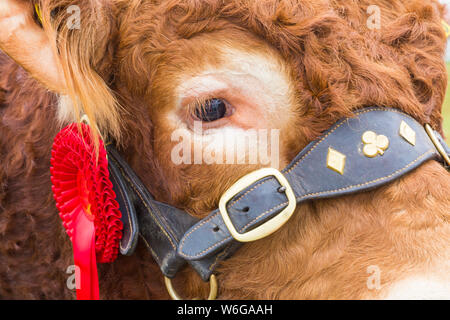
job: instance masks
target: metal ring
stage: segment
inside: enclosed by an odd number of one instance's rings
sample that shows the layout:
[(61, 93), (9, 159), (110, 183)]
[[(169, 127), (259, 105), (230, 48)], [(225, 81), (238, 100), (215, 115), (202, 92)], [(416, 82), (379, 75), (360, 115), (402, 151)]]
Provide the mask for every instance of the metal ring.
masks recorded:
[[(87, 124), (85, 125), (92, 126), (89, 117), (85, 114), (84, 113), (80, 119), (80, 123)], [(107, 144), (107, 143), (103, 137), (103, 136), (100, 131), (98, 127), (96, 125), (95, 127), (97, 131), (98, 135), (102, 141), (103, 141), (106, 146)], [(108, 158), (108, 153), (107, 155), (107, 160)]]
[(35, 11), (38, 18), (40, 24), (43, 25), (43, 17), (41, 9), (39, 4), (35, 4)]
[(88, 116), (85, 114), (83, 114), (80, 120), (80, 123), (83, 123), (87, 125), (90, 125), (90, 121)]
[[(218, 288), (218, 283), (216, 278), (215, 275), (211, 275), (210, 280), (209, 278), (210, 288), (210, 292), (208, 297), (207, 300), (214, 300), (217, 298)], [(168, 292), (170, 296), (173, 300), (186, 300), (179, 296), (173, 287), (171, 278), (165, 277), (165, 284)], [(195, 299), (193, 300), (197, 300), (199, 299)]]

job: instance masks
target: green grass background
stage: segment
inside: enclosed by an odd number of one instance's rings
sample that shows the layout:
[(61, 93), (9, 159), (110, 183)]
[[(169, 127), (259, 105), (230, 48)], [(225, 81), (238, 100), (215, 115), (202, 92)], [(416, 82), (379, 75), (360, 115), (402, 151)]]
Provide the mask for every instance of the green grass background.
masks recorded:
[(447, 68), (449, 77), (448, 82), (448, 84), (446, 96), (444, 102), (443, 108), (444, 124), (444, 129), (447, 140), (448, 141), (450, 141), (450, 90), (450, 62), (447, 62)]

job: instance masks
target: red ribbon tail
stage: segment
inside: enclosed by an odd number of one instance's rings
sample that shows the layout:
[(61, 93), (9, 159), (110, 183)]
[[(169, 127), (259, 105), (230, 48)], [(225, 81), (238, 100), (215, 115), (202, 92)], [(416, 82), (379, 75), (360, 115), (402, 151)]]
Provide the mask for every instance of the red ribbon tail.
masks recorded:
[(88, 218), (84, 212), (80, 212), (77, 217), (76, 226), (73, 228), (74, 232), (72, 241), (73, 245), (74, 261), (76, 266), (75, 270), (79, 272), (79, 276), (76, 276), (77, 300), (99, 300), (99, 289), (97, 268), (95, 246), (95, 229), (94, 222)]
[(91, 256), (91, 262), (92, 260), (91, 267), (91, 283), (90, 287), (91, 291), (91, 300), (99, 300), (99, 286), (98, 273), (96, 259), (96, 255), (95, 236), (95, 232), (94, 230), (94, 235), (92, 243)]

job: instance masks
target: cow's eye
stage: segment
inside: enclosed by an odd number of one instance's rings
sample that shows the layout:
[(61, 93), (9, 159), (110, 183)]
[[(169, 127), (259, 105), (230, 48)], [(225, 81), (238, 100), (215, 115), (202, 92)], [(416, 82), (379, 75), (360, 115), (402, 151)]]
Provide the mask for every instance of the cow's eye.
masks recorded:
[(220, 99), (209, 99), (202, 104), (197, 106), (195, 109), (195, 117), (199, 120), (205, 122), (211, 122), (216, 121), (223, 118), (227, 115), (227, 106), (226, 102)]

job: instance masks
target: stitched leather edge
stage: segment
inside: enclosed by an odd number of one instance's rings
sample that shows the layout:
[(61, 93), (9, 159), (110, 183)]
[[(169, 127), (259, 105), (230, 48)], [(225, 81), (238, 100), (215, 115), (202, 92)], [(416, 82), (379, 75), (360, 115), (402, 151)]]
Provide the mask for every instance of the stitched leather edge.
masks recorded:
[[(133, 189), (139, 197), (149, 213), (157, 224), (160, 229), (169, 241), (171, 245), (174, 250), (177, 250), (177, 247), (173, 242), (171, 238), (167, 233), (165, 229), (161, 226), (160, 222), (155, 217), (152, 211), (148, 206), (144, 200), (139, 190), (137, 190), (133, 183), (131, 181), (127, 174), (124, 172), (120, 165), (118, 165), (119, 169), (130, 184)], [(112, 160), (117, 164), (116, 160), (115, 160), (111, 157)]]
[[(128, 213), (127, 216), (131, 231), (129, 238), (127, 241), (127, 245), (124, 249), (122, 246), (122, 242), (120, 241), (119, 245), (121, 249), (121, 250), (126, 251), (131, 247), (131, 241), (133, 233), (133, 226), (130, 218), (131, 212), (130, 214), (130, 209), (126, 200), (124, 200), (127, 213)], [(112, 175), (110, 175), (114, 180), (118, 186), (119, 191), (123, 199), (127, 199), (126, 198), (123, 193), (122, 188), (120, 188), (118, 181), (114, 174)]]

